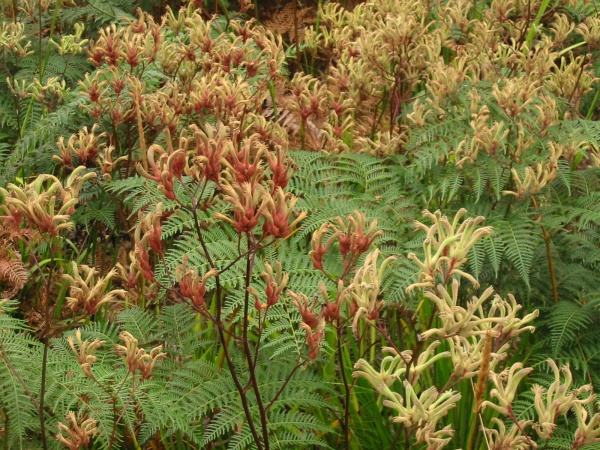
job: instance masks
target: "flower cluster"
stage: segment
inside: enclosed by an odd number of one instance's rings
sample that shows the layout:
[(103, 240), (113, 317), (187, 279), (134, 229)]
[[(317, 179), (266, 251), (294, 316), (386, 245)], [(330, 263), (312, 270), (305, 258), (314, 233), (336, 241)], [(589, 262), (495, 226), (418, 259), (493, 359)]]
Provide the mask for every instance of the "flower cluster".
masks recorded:
[[(430, 322), (440, 324), (422, 330), (418, 336), (417, 352), (386, 347), (382, 350), (388, 354), (383, 359), (378, 370), (363, 358), (356, 362), (354, 376), (364, 377), (384, 398), (384, 404), (395, 411), (393, 420), (414, 431), (418, 443), (427, 443), (428, 448), (441, 449), (450, 442), (453, 431), (450, 425), (438, 429), (439, 420), (460, 400), (460, 394), (448, 389), (439, 392), (436, 387), (425, 388), (420, 381), (420, 376), (440, 360), (449, 360), (454, 366), (446, 385), (450, 386), (459, 381), (479, 377), (475, 390), (477, 409), (490, 406), (500, 413), (511, 417), (511, 406), (519, 383), (531, 370), (518, 364), (497, 375), (494, 371), (507, 356), (511, 340), (526, 331), (535, 330), (529, 323), (539, 314), (535, 311), (521, 318), (516, 315), (521, 308), (511, 294), (506, 300), (497, 295), (492, 298), (493, 288), (489, 288), (465, 304), (460, 298), (460, 279), (465, 278), (478, 288), (477, 280), (461, 269), (472, 246), (480, 239), (491, 232), (491, 227), (480, 227), (483, 217), (472, 218), (461, 221), (466, 212), (463, 208), (451, 221), (439, 211), (433, 214), (425, 210), (424, 215), (434, 222), (430, 227), (417, 221), (417, 227), (427, 232), (423, 247), (425, 256), (421, 262), (413, 253), (407, 257), (416, 262), (420, 269), (420, 280), (408, 288), (409, 292), (417, 288), (424, 288), (423, 302), (430, 300), (434, 308)], [(502, 426), (501, 430), (488, 431), (489, 439), (527, 447), (530, 439), (524, 437), (517, 426), (508, 431)], [(497, 387), (490, 394), (498, 400), (498, 404), (482, 400), (489, 377)], [(365, 289), (371, 301), (362, 303), (375, 306), (378, 284), (373, 283)], [(403, 396), (392, 389), (396, 380), (403, 386)], [(446, 351), (439, 351), (442, 340), (447, 342)], [(517, 424), (524, 427), (530, 423)], [(355, 299), (358, 293), (351, 293)]]
[(578, 425), (575, 434), (573, 443), (571, 448), (578, 449), (585, 445), (600, 442), (600, 414), (596, 413), (590, 418), (586, 406), (594, 401), (596, 397), (590, 384), (576, 388), (572, 387), (573, 378), (569, 367), (565, 365), (559, 368), (551, 358), (547, 362), (551, 369), (555, 380), (546, 388), (534, 383), (532, 387), (534, 395), (533, 405), (537, 415), (537, 421), (517, 419), (512, 412), (512, 407), (520, 382), (534, 369), (525, 367), (520, 363), (515, 363), (509, 368), (498, 374), (491, 374), (491, 379), (495, 387), (491, 391), (491, 395), (496, 401), (484, 401), (481, 406), (492, 408), (501, 414), (509, 417), (515, 422), (508, 432), (505, 425), (498, 418), (494, 421), (497, 429), (485, 428), (491, 448), (520, 448), (525, 449), (536, 448), (536, 443), (524, 432), (530, 425), (541, 440), (547, 440), (551, 438), (556, 427), (557, 419), (573, 410)]
[[(584, 410), (583, 406), (591, 402), (595, 399), (595, 395), (589, 395), (582, 399), (582, 394), (591, 392), (594, 388), (590, 385), (585, 385), (578, 388), (572, 388), (573, 377), (568, 366), (563, 366), (559, 369), (557, 365), (553, 360), (549, 359), (547, 362), (553, 372), (554, 380), (547, 389), (537, 384), (532, 387), (534, 394), (534, 406), (538, 416), (538, 423), (533, 426), (539, 436), (543, 439), (547, 439), (551, 436), (555, 426), (555, 422), (559, 416), (566, 414), (569, 410), (574, 409), (579, 412), (580, 418), (580, 424), (585, 421), (581, 411)], [(564, 377), (564, 381), (561, 380), (561, 372)]]
[(299, 212), (296, 216), (292, 217), (297, 198), (290, 193), (285, 193), (281, 187), (277, 187), (275, 192), (271, 192), (262, 185), (255, 183), (231, 184), (225, 181), (222, 188), (225, 193), (224, 201), (231, 205), (234, 213), (232, 218), (220, 213), (215, 214), (215, 218), (227, 221), (240, 233), (250, 235), (258, 225), (260, 218), (263, 218), (262, 232), (259, 238), (272, 237), (278, 239), (284, 239), (290, 236), (295, 226), (306, 216), (306, 212)]
[(306, 332), (306, 341), (309, 351), (309, 358), (316, 359), (323, 341), (325, 333), (325, 320), (322, 313), (316, 311), (318, 304), (318, 297), (315, 296), (312, 301), (303, 293), (297, 294), (289, 290), (287, 295), (291, 297), (293, 302), (298, 309), (302, 318), (300, 328)]
[(351, 297), (350, 314), (354, 316), (352, 327), (356, 335), (359, 319), (364, 316), (365, 319), (370, 321), (378, 319), (383, 302), (380, 298), (380, 287), (383, 274), (388, 264), (397, 258), (389, 257), (384, 260), (378, 268), (377, 261), (380, 253), (378, 249), (366, 256), (363, 266), (358, 269), (352, 282), (347, 289), (347, 294)]
[(423, 294), (435, 303), (441, 323), (441, 328), (431, 328), (420, 335), (423, 339), (435, 336), (447, 337), (458, 336), (484, 336), (488, 331), (492, 331), (492, 336), (502, 341), (516, 336), (526, 331), (534, 332), (535, 328), (528, 324), (538, 316), (538, 310), (528, 314), (523, 318), (518, 318), (516, 314), (522, 307), (510, 293), (508, 302), (497, 295), (492, 299), (490, 309), (484, 310), (483, 306), (490, 298), (493, 292), (493, 287), (488, 287), (479, 298), (475, 296), (467, 303), (466, 308), (460, 305), (459, 296), (459, 280), (453, 279), (450, 293), (443, 285), (438, 285), (437, 292), (430, 290)]
[(105, 292), (112, 280), (117, 274), (117, 269), (110, 270), (104, 277), (97, 279), (98, 271), (94, 268), (84, 265), (79, 266), (74, 262), (72, 262), (72, 275), (64, 274), (63, 277), (69, 283), (70, 287), (69, 296), (66, 297), (67, 305), (75, 312), (82, 310), (88, 315), (93, 315), (97, 313), (101, 305), (113, 303), (117, 298), (125, 296), (126, 291), (122, 289), (113, 289)]
[(468, 212), (464, 208), (459, 210), (451, 222), (439, 210), (434, 213), (424, 210), (423, 215), (432, 221), (434, 225), (428, 226), (418, 221), (414, 222), (418, 229), (424, 230), (427, 234), (423, 243), (424, 261), (419, 260), (414, 253), (409, 253), (408, 258), (416, 263), (420, 269), (419, 282), (411, 285), (407, 288), (407, 293), (417, 288), (432, 288), (439, 282), (446, 284), (452, 276), (457, 275), (467, 279), (477, 288), (479, 284), (476, 279), (470, 274), (461, 270), (460, 266), (467, 261), (467, 255), (472, 246), (483, 237), (491, 233), (492, 227), (478, 227), (485, 217), (468, 218), (460, 222), (461, 218)]
[(79, 192), (84, 182), (95, 177), (95, 173), (82, 174), (85, 170), (85, 166), (78, 166), (68, 178), (64, 187), (58, 178), (51, 175), (40, 175), (31, 183), (22, 187), (9, 183), (6, 189), (0, 187), (0, 194), (4, 197), (4, 201), (0, 208), (0, 212), (4, 213), (0, 218), (16, 232), (20, 233), (22, 223), (25, 221), (29, 230), (33, 230), (39, 234), (53, 237), (66, 230), (70, 230), (73, 226), (69, 216), (74, 213), (78, 198)]
[(342, 273), (338, 276), (342, 280), (353, 269), (361, 256), (370, 249), (375, 239), (381, 235), (383, 231), (377, 230), (377, 220), (373, 220), (367, 227), (366, 215), (358, 211), (354, 211), (353, 214), (349, 214), (345, 218), (337, 217), (334, 224), (330, 223), (324, 223), (318, 230), (314, 232), (311, 242), (311, 250), (309, 254), (314, 267), (322, 271), (327, 274), (323, 265), (323, 259), (325, 255), (330, 249), (333, 244), (337, 242), (337, 248), (341, 257)]
[(58, 422), (59, 433), (55, 435), (56, 439), (70, 450), (79, 450), (83, 448), (87, 448), (92, 441), (92, 438), (98, 433), (98, 429), (96, 420), (89, 418), (80, 421), (72, 410), (67, 415), (70, 424), (66, 425), (61, 422)]
[(155, 347), (148, 353), (143, 348), (139, 348), (138, 344), (138, 340), (129, 333), (125, 331), (120, 333), (119, 337), (124, 343), (124, 345), (116, 345), (115, 350), (125, 358), (129, 373), (134, 374), (139, 371), (143, 381), (151, 377), (152, 371), (157, 361), (166, 357), (166, 353), (162, 353), (162, 346)]
[(448, 356), (448, 352), (437, 353), (434, 357), (434, 350), (440, 343), (436, 342), (420, 355), (412, 371), (411, 380), (405, 379), (401, 382), (404, 388), (404, 396), (390, 389), (391, 385), (405, 375), (407, 367), (405, 362), (410, 360), (410, 351), (399, 354), (391, 348), (384, 348), (384, 352), (391, 353), (382, 360), (380, 372), (376, 370), (362, 358), (355, 365), (354, 377), (360, 376), (367, 379), (370, 383), (384, 398), (383, 404), (395, 411), (394, 421), (403, 424), (406, 428), (417, 429), (416, 436), (417, 443), (427, 443), (429, 449), (441, 449), (450, 441), (453, 431), (450, 425), (436, 431), (438, 422), (454, 407), (461, 397), (460, 393), (451, 390), (441, 393), (433, 386), (417, 394), (415, 390), (419, 375), (438, 360)]
[(106, 135), (105, 133), (96, 134), (98, 126), (99, 125), (95, 124), (90, 131), (87, 127), (82, 128), (77, 134), (73, 134), (68, 140), (65, 146), (64, 137), (60, 136), (57, 144), (60, 155), (54, 155), (53, 159), (61, 163), (68, 168), (73, 169), (73, 157), (77, 157), (79, 164), (87, 165), (89, 161), (93, 161), (98, 156), (100, 152), (112, 152), (113, 148), (108, 148), (103, 140)]
[[(356, 336), (358, 332), (358, 326), (361, 319), (371, 322), (378, 322), (380, 311), (384, 303), (380, 296), (381, 281), (386, 267), (396, 257), (388, 257), (378, 266), (378, 259), (381, 253), (377, 249), (367, 254), (361, 266), (356, 266), (360, 259), (371, 247), (376, 238), (383, 233), (377, 229), (377, 220), (367, 225), (365, 214), (355, 211), (344, 218), (337, 217), (334, 223), (326, 223), (313, 233), (310, 255), (313, 266), (335, 282), (336, 288), (333, 301), (324, 282), (320, 280), (318, 293), (311, 302), (306, 295), (289, 292), (302, 317), (301, 328), (305, 330), (307, 335), (306, 341), (310, 349), (309, 357), (314, 358), (322, 341), (326, 322), (339, 328), (341, 324), (352, 321), (351, 328)], [(341, 270), (336, 279), (332, 278), (323, 264), (324, 257), (334, 246), (337, 250)], [(347, 279), (354, 270), (354, 278)]]
[(212, 269), (205, 274), (204, 276), (200, 277), (193, 268), (187, 268), (188, 259), (186, 258), (181, 266), (178, 266), (176, 270), (176, 278), (179, 283), (179, 290), (182, 296), (188, 299), (197, 310), (201, 310), (206, 306), (205, 298), (207, 283), (209, 279), (218, 275), (218, 271), (216, 269)]
[(74, 336), (70, 335), (67, 339), (68, 344), (86, 376), (92, 378), (93, 376), (91, 370), (92, 365), (97, 359), (95, 355), (96, 350), (105, 344), (107, 342), (96, 339), (91, 342), (87, 340), (83, 341), (81, 335), (81, 330), (77, 329)]
[(265, 271), (260, 274), (265, 283), (265, 293), (266, 303), (261, 302), (261, 297), (256, 289), (251, 286), (247, 288), (250, 293), (255, 299), (255, 308), (260, 311), (263, 310), (267, 310), (279, 302), (281, 294), (287, 285), (289, 278), (289, 274), (283, 274), (281, 264), (278, 260), (275, 265), (275, 272), (271, 265), (265, 262)]
[(162, 257), (164, 255), (162, 247), (162, 227), (161, 222), (163, 215), (163, 203), (158, 203), (154, 212), (151, 212), (146, 214), (140, 213), (140, 220), (135, 230), (134, 237), (135, 246), (133, 251), (129, 253), (132, 263), (131, 268), (136, 272), (128, 274), (128, 279), (133, 279), (137, 277), (137, 273), (141, 274), (142, 278), (152, 283), (155, 279), (151, 261), (151, 256), (147, 249), (152, 250)]

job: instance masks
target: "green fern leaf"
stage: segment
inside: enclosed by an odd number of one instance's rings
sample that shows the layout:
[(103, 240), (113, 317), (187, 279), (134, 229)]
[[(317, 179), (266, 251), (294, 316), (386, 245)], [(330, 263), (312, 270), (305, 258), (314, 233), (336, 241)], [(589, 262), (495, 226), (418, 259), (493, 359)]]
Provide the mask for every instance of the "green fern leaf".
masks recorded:
[(590, 325), (594, 316), (590, 307), (584, 307), (572, 302), (562, 301), (552, 306), (550, 313), (549, 320), (549, 324), (553, 354), (558, 355), (562, 348), (566, 345), (574, 342), (579, 333)]
[(527, 221), (523, 221), (523, 217), (512, 216), (501, 222), (494, 224), (495, 235), (494, 239), (500, 239), (505, 245), (505, 255), (509, 261), (516, 269), (528, 287), (530, 287), (530, 270), (534, 255), (535, 242), (539, 241), (539, 234), (535, 232), (531, 224)]
[(477, 281), (478, 280), (482, 271), (485, 260), (486, 252), (486, 248), (484, 242), (480, 240), (476, 242), (474, 246), (471, 249), (468, 255), (468, 266), (470, 271)]
[(130, 333), (141, 343), (153, 341), (157, 326), (157, 320), (155, 316), (148, 312), (137, 308), (130, 308), (119, 314), (118, 318), (122, 327)]
[(36, 366), (32, 365), (32, 361), (41, 361), (41, 345), (25, 333), (3, 335), (0, 344), (0, 351), (3, 355), (0, 359), (0, 407), (4, 412), (0, 421), (3, 423), (4, 433), (3, 439), (9, 448), (17, 447), (22, 449), (28, 447), (26, 436), (28, 430), (39, 430), (39, 421), (37, 409), (29, 395), (39, 392), (39, 372)]

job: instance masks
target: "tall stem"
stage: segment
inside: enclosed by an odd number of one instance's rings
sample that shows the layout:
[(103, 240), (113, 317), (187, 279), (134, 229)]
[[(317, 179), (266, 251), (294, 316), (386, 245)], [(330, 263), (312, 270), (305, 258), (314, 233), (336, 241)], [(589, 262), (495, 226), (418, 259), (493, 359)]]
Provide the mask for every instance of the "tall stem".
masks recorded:
[(46, 435), (45, 419), (44, 406), (45, 394), (47, 371), (47, 362), (48, 354), (49, 340), (46, 335), (43, 340), (44, 347), (43, 354), (42, 366), (41, 381), (40, 396), (39, 405), (40, 427), (41, 436), (42, 440), (42, 448), (45, 450), (48, 448), (47, 436)]
[(559, 297), (556, 277), (553, 259), (551, 248), (551, 241), (550, 236), (546, 228), (542, 225), (541, 227), (545, 244), (549, 267), (551, 282), (553, 293), (553, 297), (554, 303), (558, 303)]
[[(268, 441), (263, 445), (259, 434), (256, 428), (249, 404), (246, 390), (241, 383), (234, 364), (229, 353), (229, 340), (224, 331), (224, 325), (222, 321), (222, 305), (223, 289), (220, 280), (220, 275), (215, 276), (216, 290), (216, 316), (214, 322), (217, 328), (220, 342), (222, 346), (228, 368), (240, 397), (248, 425), (258, 450), (269, 450)], [(195, 228), (197, 234), (205, 256), (211, 268), (217, 268), (215, 263), (209, 252), (202, 235), (202, 230), (197, 213), (198, 201), (192, 196), (192, 205), (190, 209), (193, 215)], [(261, 418), (266, 416), (259, 394), (256, 395), (260, 406)], [(245, 314), (244, 332), (247, 333), (247, 314)], [(263, 422), (263, 435), (265, 434), (266, 424), (266, 418)], [(250, 271), (248, 271), (246, 277), (247, 283), (249, 283)], [(246, 291), (246, 305), (249, 300), (249, 293)], [(250, 257), (251, 253), (248, 253), (248, 261)], [(248, 339), (244, 339), (245, 346)], [(253, 376), (254, 372), (252, 369), (251, 373)], [(259, 391), (255, 390), (256, 394)]]
[(349, 417), (350, 389), (346, 375), (346, 371), (342, 351), (341, 341), (342, 335), (342, 328), (338, 319), (337, 334), (337, 353), (340, 364), (340, 369), (342, 380), (344, 387), (344, 416), (342, 424), (344, 435), (344, 449), (348, 450), (350, 442), (349, 437)]
[[(548, 262), (549, 269), (552, 288), (553, 293), (553, 297), (554, 303), (558, 303), (559, 297), (556, 276), (551, 246), (551, 236), (544, 225), (541, 225), (542, 235), (545, 245)], [(538, 205), (536, 201), (534, 196), (531, 196), (532, 202), (535, 208), (538, 209)]]
[(257, 446), (258, 450), (264, 450), (265, 448), (262, 444), (261, 439), (255, 426), (248, 402), (245, 389), (241, 384), (234, 365), (231, 359), (227, 345), (228, 343), (223, 331), (222, 323), (218, 322), (216, 325), (219, 333), (219, 339), (223, 347), (226, 361), (233, 380), (240, 395), (240, 397), (247, 421), (252, 435)]
[[(47, 372), (49, 339), (53, 316), (50, 302), (50, 298), (52, 291), (52, 281), (54, 269), (54, 263), (56, 251), (56, 242), (53, 240), (50, 241), (51, 248), (50, 259), (50, 270), (45, 281), (45, 294), (41, 305), (43, 309), (45, 317), (43, 331), (43, 343), (44, 347), (43, 352), (39, 406), (40, 424), (40, 429), (42, 441), (42, 449), (47, 450), (48, 446), (45, 423), (45, 415), (44, 410)], [(40, 272), (43, 271), (39, 267)]]
[(255, 367), (256, 361), (252, 361), (252, 351), (250, 347), (248, 338), (249, 316), (249, 312), (250, 294), (249, 290), (254, 261), (254, 253), (250, 252), (246, 258), (246, 272), (245, 283), (246, 291), (244, 297), (243, 337), (243, 347), (249, 370), (250, 381), (256, 398), (260, 416), (263, 439), (264, 449), (269, 450), (269, 440), (267, 422), (266, 411), (261, 397), (256, 375)]

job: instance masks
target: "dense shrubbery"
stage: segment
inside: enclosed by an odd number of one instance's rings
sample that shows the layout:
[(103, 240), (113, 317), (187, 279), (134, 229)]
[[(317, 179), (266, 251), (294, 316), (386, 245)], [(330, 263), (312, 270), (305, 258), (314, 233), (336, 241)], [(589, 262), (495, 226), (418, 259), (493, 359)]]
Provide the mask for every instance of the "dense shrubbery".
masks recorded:
[(335, 3), (321, 5), (315, 25), (304, 29), (299, 49), (243, 15), (251, 4), (243, 1), (235, 14), (218, 3), (222, 15), (209, 17), (199, 1), (155, 19), (129, 2), (35, 0), (2, 5), (0, 85), (0, 295), (0, 436), (5, 448), (459, 448), (468, 449), (589, 448), (600, 443), (600, 415), (594, 392), (600, 388), (598, 323), (600, 240), (600, 127), (597, 123), (600, 21), (592, 2), (531, 0), (367, 2), (348, 12)]

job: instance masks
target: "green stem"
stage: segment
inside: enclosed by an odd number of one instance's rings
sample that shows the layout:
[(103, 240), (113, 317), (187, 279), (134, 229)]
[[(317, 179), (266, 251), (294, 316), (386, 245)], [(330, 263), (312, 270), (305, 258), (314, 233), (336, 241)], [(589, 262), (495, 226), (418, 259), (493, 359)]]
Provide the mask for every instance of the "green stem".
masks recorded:
[(593, 99), (586, 115), (586, 120), (591, 120), (592, 118), (598, 102), (600, 99), (600, 86), (599, 86), (596, 91), (595, 95)]
[(340, 365), (340, 371), (344, 388), (344, 416), (342, 424), (344, 435), (344, 449), (348, 450), (350, 442), (349, 435), (349, 419), (350, 389), (346, 375), (346, 371), (341, 343), (342, 333), (342, 327), (340, 324), (338, 318), (337, 334), (336, 338), (337, 342), (337, 352)]
[(470, 430), (468, 442), (467, 446), (467, 450), (473, 450), (476, 436), (478, 429), (476, 425), (477, 417), (478, 413), (474, 411), (472, 415), (471, 413), (470, 422)]
[(530, 48), (534, 37), (536, 28), (539, 24), (541, 19), (545, 13), (548, 6), (551, 0), (543, 0), (538, 10), (536, 17), (530, 27), (526, 39), (527, 47)]

